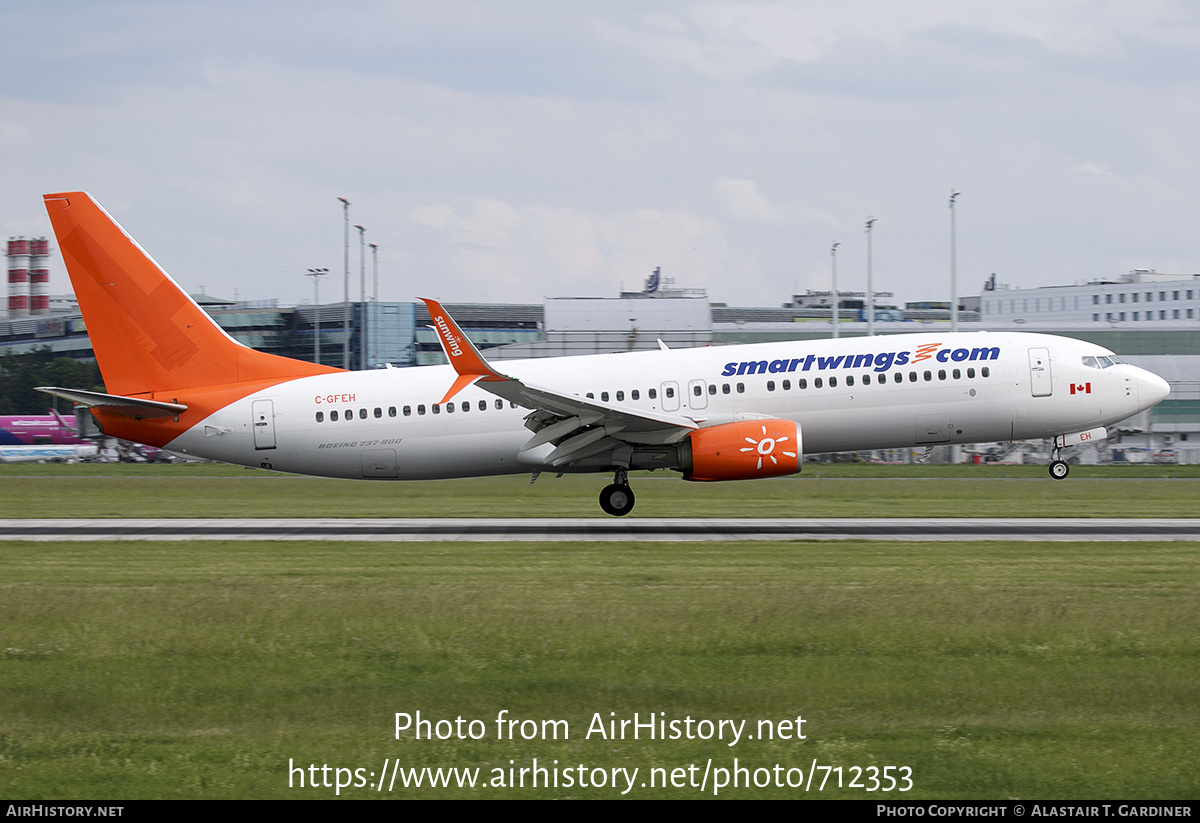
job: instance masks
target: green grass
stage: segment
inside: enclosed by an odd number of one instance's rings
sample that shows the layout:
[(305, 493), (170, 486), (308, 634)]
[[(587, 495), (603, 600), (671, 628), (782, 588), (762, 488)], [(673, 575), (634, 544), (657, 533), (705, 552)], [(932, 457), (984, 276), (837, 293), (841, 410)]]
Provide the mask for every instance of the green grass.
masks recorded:
[[(774, 766), (910, 766), (914, 788), (899, 798), (1196, 798), (1200, 791), (1200, 555), (1191, 543), (839, 543), (531, 544), (135, 543), (10, 543), (0, 548), (0, 795), (12, 798), (330, 797), (333, 789), (288, 789), (288, 760), (378, 771), (387, 757), (413, 766), (503, 768), (531, 763), (634, 768), (703, 766)], [(583, 739), (593, 713), (629, 718), (635, 713), (756, 722), (804, 716), (806, 741), (668, 741)], [(479, 741), (395, 739), (393, 713), (420, 710), (425, 717), (485, 720), (488, 737)], [(519, 719), (566, 719), (572, 732), (569, 741), (496, 741), (494, 720), (500, 709)], [(612, 789), (394, 790), (399, 797), (617, 797)], [(799, 796), (800, 791), (753, 788), (723, 791), (727, 797)], [(629, 796), (697, 797), (698, 789), (642, 789)], [(828, 788), (822, 796), (879, 798), (881, 794)], [(342, 793), (352, 797), (380, 796), (361, 787)]]
[[(531, 487), (526, 476), (398, 483), (317, 479), (208, 464), (163, 466), (0, 466), (0, 517), (601, 517), (596, 496), (610, 478), (604, 475), (543, 476)], [(673, 474), (637, 474), (630, 479), (638, 501), (633, 517), (1195, 517), (1200, 466), (1131, 466), (1075, 467), (1068, 481), (1050, 481), (1043, 466), (891, 466), (808, 464), (800, 476), (767, 480), (724, 483), (688, 483)]]

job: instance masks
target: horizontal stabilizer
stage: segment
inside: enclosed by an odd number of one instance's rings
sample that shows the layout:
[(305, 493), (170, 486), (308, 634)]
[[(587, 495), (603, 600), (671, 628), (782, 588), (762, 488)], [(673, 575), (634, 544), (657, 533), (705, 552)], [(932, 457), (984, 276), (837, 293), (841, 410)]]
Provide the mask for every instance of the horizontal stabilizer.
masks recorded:
[(188, 405), (81, 390), (52, 387), (37, 387), (36, 390), (92, 408), (96, 408), (114, 414), (137, 419), (174, 417), (188, 410)]

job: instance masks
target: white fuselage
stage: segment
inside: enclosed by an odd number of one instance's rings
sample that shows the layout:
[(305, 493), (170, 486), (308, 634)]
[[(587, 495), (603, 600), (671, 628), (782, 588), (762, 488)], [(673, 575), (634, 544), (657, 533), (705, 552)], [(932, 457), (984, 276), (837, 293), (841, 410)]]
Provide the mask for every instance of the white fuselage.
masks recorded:
[[(1109, 352), (1095, 345), (1056, 336), (1007, 333), (907, 334), (502, 362), (503, 372), (526, 383), (633, 409), (678, 414), (706, 427), (748, 415), (794, 420), (802, 431), (804, 453), (813, 453), (1052, 437), (1113, 424), (1159, 402), (1168, 392), (1165, 380), (1125, 363), (1101, 368), (1086, 363)], [(516, 407), (473, 384), (445, 404), (438, 405), (457, 376), (450, 366), (325, 374), (281, 383), (232, 403), (169, 443), (171, 450), (233, 463), (320, 476), (379, 479), (431, 479), (553, 470), (541, 461), (552, 448), (549, 444), (521, 452), (532, 432), (523, 425), (529, 409)]]

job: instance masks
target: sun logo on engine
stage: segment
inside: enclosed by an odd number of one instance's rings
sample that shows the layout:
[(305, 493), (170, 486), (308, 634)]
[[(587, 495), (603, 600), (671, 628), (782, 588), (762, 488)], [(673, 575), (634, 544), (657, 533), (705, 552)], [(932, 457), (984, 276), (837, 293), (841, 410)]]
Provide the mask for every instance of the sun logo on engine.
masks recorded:
[[(775, 447), (790, 439), (786, 436), (775, 438), (768, 437), (766, 426), (762, 426), (762, 440), (756, 440), (750, 437), (744, 437), (745, 441), (752, 445), (740, 448), (741, 453), (757, 452), (758, 456), (756, 468), (761, 470), (763, 466), (763, 457), (768, 458), (773, 464), (778, 465), (778, 461), (774, 455)], [(797, 456), (795, 452), (784, 451), (781, 447), (780, 453), (793, 459)]]

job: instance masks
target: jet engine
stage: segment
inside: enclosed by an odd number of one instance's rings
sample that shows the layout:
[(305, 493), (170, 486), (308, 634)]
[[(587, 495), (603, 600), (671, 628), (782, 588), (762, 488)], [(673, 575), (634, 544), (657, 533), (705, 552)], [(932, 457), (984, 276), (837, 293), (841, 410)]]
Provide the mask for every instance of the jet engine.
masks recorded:
[(802, 455), (801, 431), (794, 421), (779, 419), (749, 419), (700, 429), (690, 433), (680, 446), (680, 467), (686, 480), (703, 481), (719, 481), (787, 475), (797, 473)]

